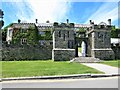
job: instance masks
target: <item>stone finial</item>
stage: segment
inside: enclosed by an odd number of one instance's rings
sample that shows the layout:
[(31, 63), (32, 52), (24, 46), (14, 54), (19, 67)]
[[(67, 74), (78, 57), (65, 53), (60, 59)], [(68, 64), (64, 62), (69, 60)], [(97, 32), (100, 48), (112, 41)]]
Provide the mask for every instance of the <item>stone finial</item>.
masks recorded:
[(38, 23), (38, 19), (35, 19), (35, 22)]
[(108, 25), (111, 25), (111, 19), (108, 19)]
[(50, 23), (49, 19), (48, 21), (47, 19), (46, 23)]
[(18, 23), (22, 22), (20, 21), (22, 20), (18, 19)]
[(69, 23), (69, 19), (65, 20), (68, 22), (66, 23)]
[(90, 24), (92, 24), (92, 20), (89, 20)]

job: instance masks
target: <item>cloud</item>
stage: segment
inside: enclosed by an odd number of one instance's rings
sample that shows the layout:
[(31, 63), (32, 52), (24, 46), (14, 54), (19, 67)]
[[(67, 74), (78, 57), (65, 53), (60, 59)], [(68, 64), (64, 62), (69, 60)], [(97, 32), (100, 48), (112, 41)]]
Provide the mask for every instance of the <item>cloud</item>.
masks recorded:
[(17, 12), (16, 13), (16, 17), (17, 17), (23, 21), (26, 22), (24, 21), (29, 22), (35, 22), (35, 19), (38, 19), (39, 24), (41, 22), (46, 22), (48, 19), (50, 22), (59, 21), (63, 21), (63, 19), (67, 18), (67, 15), (71, 7), (71, 3), (66, 0), (65, 1), (61, 0), (60, 1), (58, 0), (51, 0), (53, 1), (47, 0), (28, 0), (26, 1), (20, 0), (20, 2), (13, 2), (13, 4), (16, 8), (19, 11)]
[(67, 2), (67, 0), (63, 2), (64, 1), (55, 0), (49, 1), (51, 0), (38, 0), (34, 2), (34, 0), (29, 0), (28, 2), (31, 9), (33, 10), (34, 14), (33, 19), (37, 18), (38, 20), (39, 18), (39, 22), (45, 22), (46, 20), (50, 20), (52, 22), (56, 21), (60, 21), (65, 18), (66, 18), (66, 16), (70, 9), (71, 4)]
[(107, 3), (109, 2), (105, 3), (92, 15), (91, 15), (85, 23), (89, 23), (89, 20), (91, 20), (95, 21), (96, 24), (98, 24), (103, 21), (107, 23), (108, 18), (109, 19), (112, 19), (112, 22), (114, 22), (118, 20), (118, 11), (117, 2), (115, 3)]

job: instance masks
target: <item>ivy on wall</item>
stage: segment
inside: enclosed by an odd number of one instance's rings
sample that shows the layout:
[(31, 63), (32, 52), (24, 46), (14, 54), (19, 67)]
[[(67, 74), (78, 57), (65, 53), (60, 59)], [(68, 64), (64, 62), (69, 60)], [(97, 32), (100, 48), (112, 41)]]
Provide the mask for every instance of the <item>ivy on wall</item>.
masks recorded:
[(25, 34), (27, 38), (27, 42), (30, 44), (34, 44), (32, 45), (38, 44), (38, 32), (37, 28), (29, 27), (28, 32), (29, 33)]
[(50, 28), (48, 31), (47, 29), (43, 31), (44, 33), (44, 35), (40, 35), (39, 33), (39, 37), (38, 35), (39, 39), (40, 40), (52, 40), (52, 36)]
[(76, 32), (76, 37), (84, 37), (85, 35), (86, 30), (83, 28), (79, 28)]
[(12, 44), (20, 44), (21, 43), (21, 39), (26, 39), (27, 40), (27, 44), (31, 44), (34, 45), (38, 43), (38, 31), (36, 27), (34, 27), (30, 26), (28, 29), (24, 29), (20, 28), (17, 30), (15, 30), (12, 41)]

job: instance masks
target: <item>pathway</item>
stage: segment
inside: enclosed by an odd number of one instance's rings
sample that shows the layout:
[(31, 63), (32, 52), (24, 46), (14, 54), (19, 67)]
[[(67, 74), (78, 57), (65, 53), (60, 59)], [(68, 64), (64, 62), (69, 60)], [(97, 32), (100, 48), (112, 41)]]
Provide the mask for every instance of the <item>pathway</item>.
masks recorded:
[[(118, 68), (116, 67), (114, 67), (102, 64), (98, 63), (82, 63), (82, 64), (96, 69), (105, 73), (106, 74), (118, 74)], [(120, 69), (120, 68), (119, 67), (119, 69)]]

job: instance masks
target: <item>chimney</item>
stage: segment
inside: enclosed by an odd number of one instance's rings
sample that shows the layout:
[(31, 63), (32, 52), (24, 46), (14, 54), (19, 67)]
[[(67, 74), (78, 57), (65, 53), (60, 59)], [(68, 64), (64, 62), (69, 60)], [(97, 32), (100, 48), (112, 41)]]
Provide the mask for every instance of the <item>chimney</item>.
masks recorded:
[(69, 23), (69, 19), (65, 20), (68, 22), (66, 23)]
[(22, 20), (18, 19), (18, 23), (22, 22), (20, 21)]
[(38, 19), (35, 19), (35, 23), (38, 23)]
[(91, 23), (89, 24), (92, 24), (92, 20), (88, 21)]
[(111, 25), (111, 19), (108, 19), (108, 25), (112, 26)]

